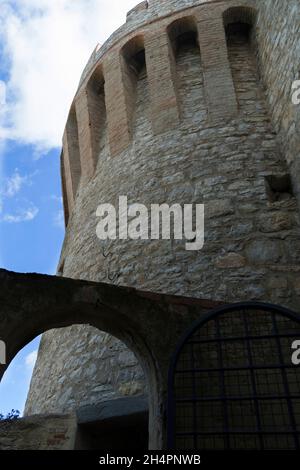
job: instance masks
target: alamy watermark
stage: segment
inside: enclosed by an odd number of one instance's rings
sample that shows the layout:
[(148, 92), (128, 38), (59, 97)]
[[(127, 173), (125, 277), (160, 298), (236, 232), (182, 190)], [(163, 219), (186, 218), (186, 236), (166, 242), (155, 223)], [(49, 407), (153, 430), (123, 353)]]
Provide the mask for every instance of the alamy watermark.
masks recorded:
[(292, 101), (294, 105), (299, 105), (300, 103), (300, 80), (297, 80), (293, 82), (292, 87), (293, 92), (292, 95)]
[(96, 216), (102, 218), (97, 225), (96, 231), (97, 235), (100, 240), (114, 240), (118, 239), (123, 240), (169, 240), (173, 238), (176, 240), (186, 240), (185, 248), (189, 251), (201, 250), (204, 245), (204, 204), (174, 204), (170, 206), (167, 204), (152, 204), (149, 209), (145, 205), (136, 203), (128, 205), (128, 200), (127, 196), (120, 196), (117, 210), (112, 204), (101, 204), (97, 209)]
[(0, 365), (5, 365), (6, 363), (6, 345), (4, 341), (0, 340)]
[(294, 351), (292, 355), (292, 361), (293, 365), (298, 366), (300, 365), (300, 340), (297, 340), (293, 342), (292, 346), (292, 350)]

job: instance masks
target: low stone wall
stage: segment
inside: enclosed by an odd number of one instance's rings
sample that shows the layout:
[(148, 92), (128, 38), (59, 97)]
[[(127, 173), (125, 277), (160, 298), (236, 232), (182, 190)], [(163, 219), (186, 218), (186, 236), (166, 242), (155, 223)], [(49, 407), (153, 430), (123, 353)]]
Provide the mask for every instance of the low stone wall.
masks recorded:
[(0, 450), (74, 450), (77, 424), (76, 423), (76, 415), (69, 415), (36, 416), (7, 421), (7, 420), (0, 422)]

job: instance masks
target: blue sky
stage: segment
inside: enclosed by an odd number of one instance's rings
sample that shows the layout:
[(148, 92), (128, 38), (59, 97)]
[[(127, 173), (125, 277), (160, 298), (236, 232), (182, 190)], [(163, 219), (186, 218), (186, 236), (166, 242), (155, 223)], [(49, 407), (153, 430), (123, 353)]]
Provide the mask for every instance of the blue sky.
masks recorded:
[[(7, 142), (2, 155), (2, 176), (1, 180), (2, 196), (2, 212), (0, 218), (0, 250), (1, 267), (7, 269), (19, 272), (37, 272), (51, 274), (55, 273), (58, 257), (64, 234), (64, 230), (59, 169), (59, 157), (60, 149), (50, 150), (48, 154), (38, 159), (34, 158), (35, 149), (30, 145), (23, 145), (16, 142)], [(0, 411), (5, 414), (13, 408), (23, 410), (25, 400), (39, 341), (38, 338), (20, 352), (8, 369), (0, 386)]]
[[(19, 272), (55, 273), (64, 234), (59, 162), (64, 124), (84, 66), (97, 44), (101, 44), (120, 25), (125, 22), (125, 13), (137, 4), (137, 0), (0, 0), (0, 267)], [(6, 414), (13, 408), (23, 411), (25, 401), (38, 349), (38, 337), (18, 354), (7, 370), (0, 384), (0, 412)]]

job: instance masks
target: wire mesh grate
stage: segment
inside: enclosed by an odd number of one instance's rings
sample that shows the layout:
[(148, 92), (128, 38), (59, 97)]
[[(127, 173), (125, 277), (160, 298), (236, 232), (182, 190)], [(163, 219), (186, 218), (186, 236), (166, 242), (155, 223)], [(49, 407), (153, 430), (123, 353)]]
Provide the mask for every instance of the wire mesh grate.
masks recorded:
[(169, 443), (177, 449), (262, 449), (299, 449), (300, 435), (300, 368), (293, 366), (291, 359), (292, 353), (291, 346), (294, 340), (300, 338), (300, 321), (295, 313), (293, 317), (286, 315), (287, 310), (276, 307), (245, 304), (226, 309), (199, 323), (199, 327), (192, 330), (177, 352), (171, 376), (169, 395)]

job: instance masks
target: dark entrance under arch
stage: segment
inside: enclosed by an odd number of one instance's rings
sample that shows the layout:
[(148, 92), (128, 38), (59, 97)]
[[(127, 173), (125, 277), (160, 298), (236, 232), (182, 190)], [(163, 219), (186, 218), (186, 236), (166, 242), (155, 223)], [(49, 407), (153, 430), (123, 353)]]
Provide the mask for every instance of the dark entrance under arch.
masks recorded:
[(300, 339), (300, 316), (284, 308), (267, 304), (250, 302), (223, 307), (213, 311), (201, 318), (182, 339), (174, 356), (169, 375), (168, 406), (168, 447), (177, 449), (222, 450), (230, 449), (261, 450), (299, 449), (300, 443), (300, 368), (292, 364), (292, 345), (295, 340)]

